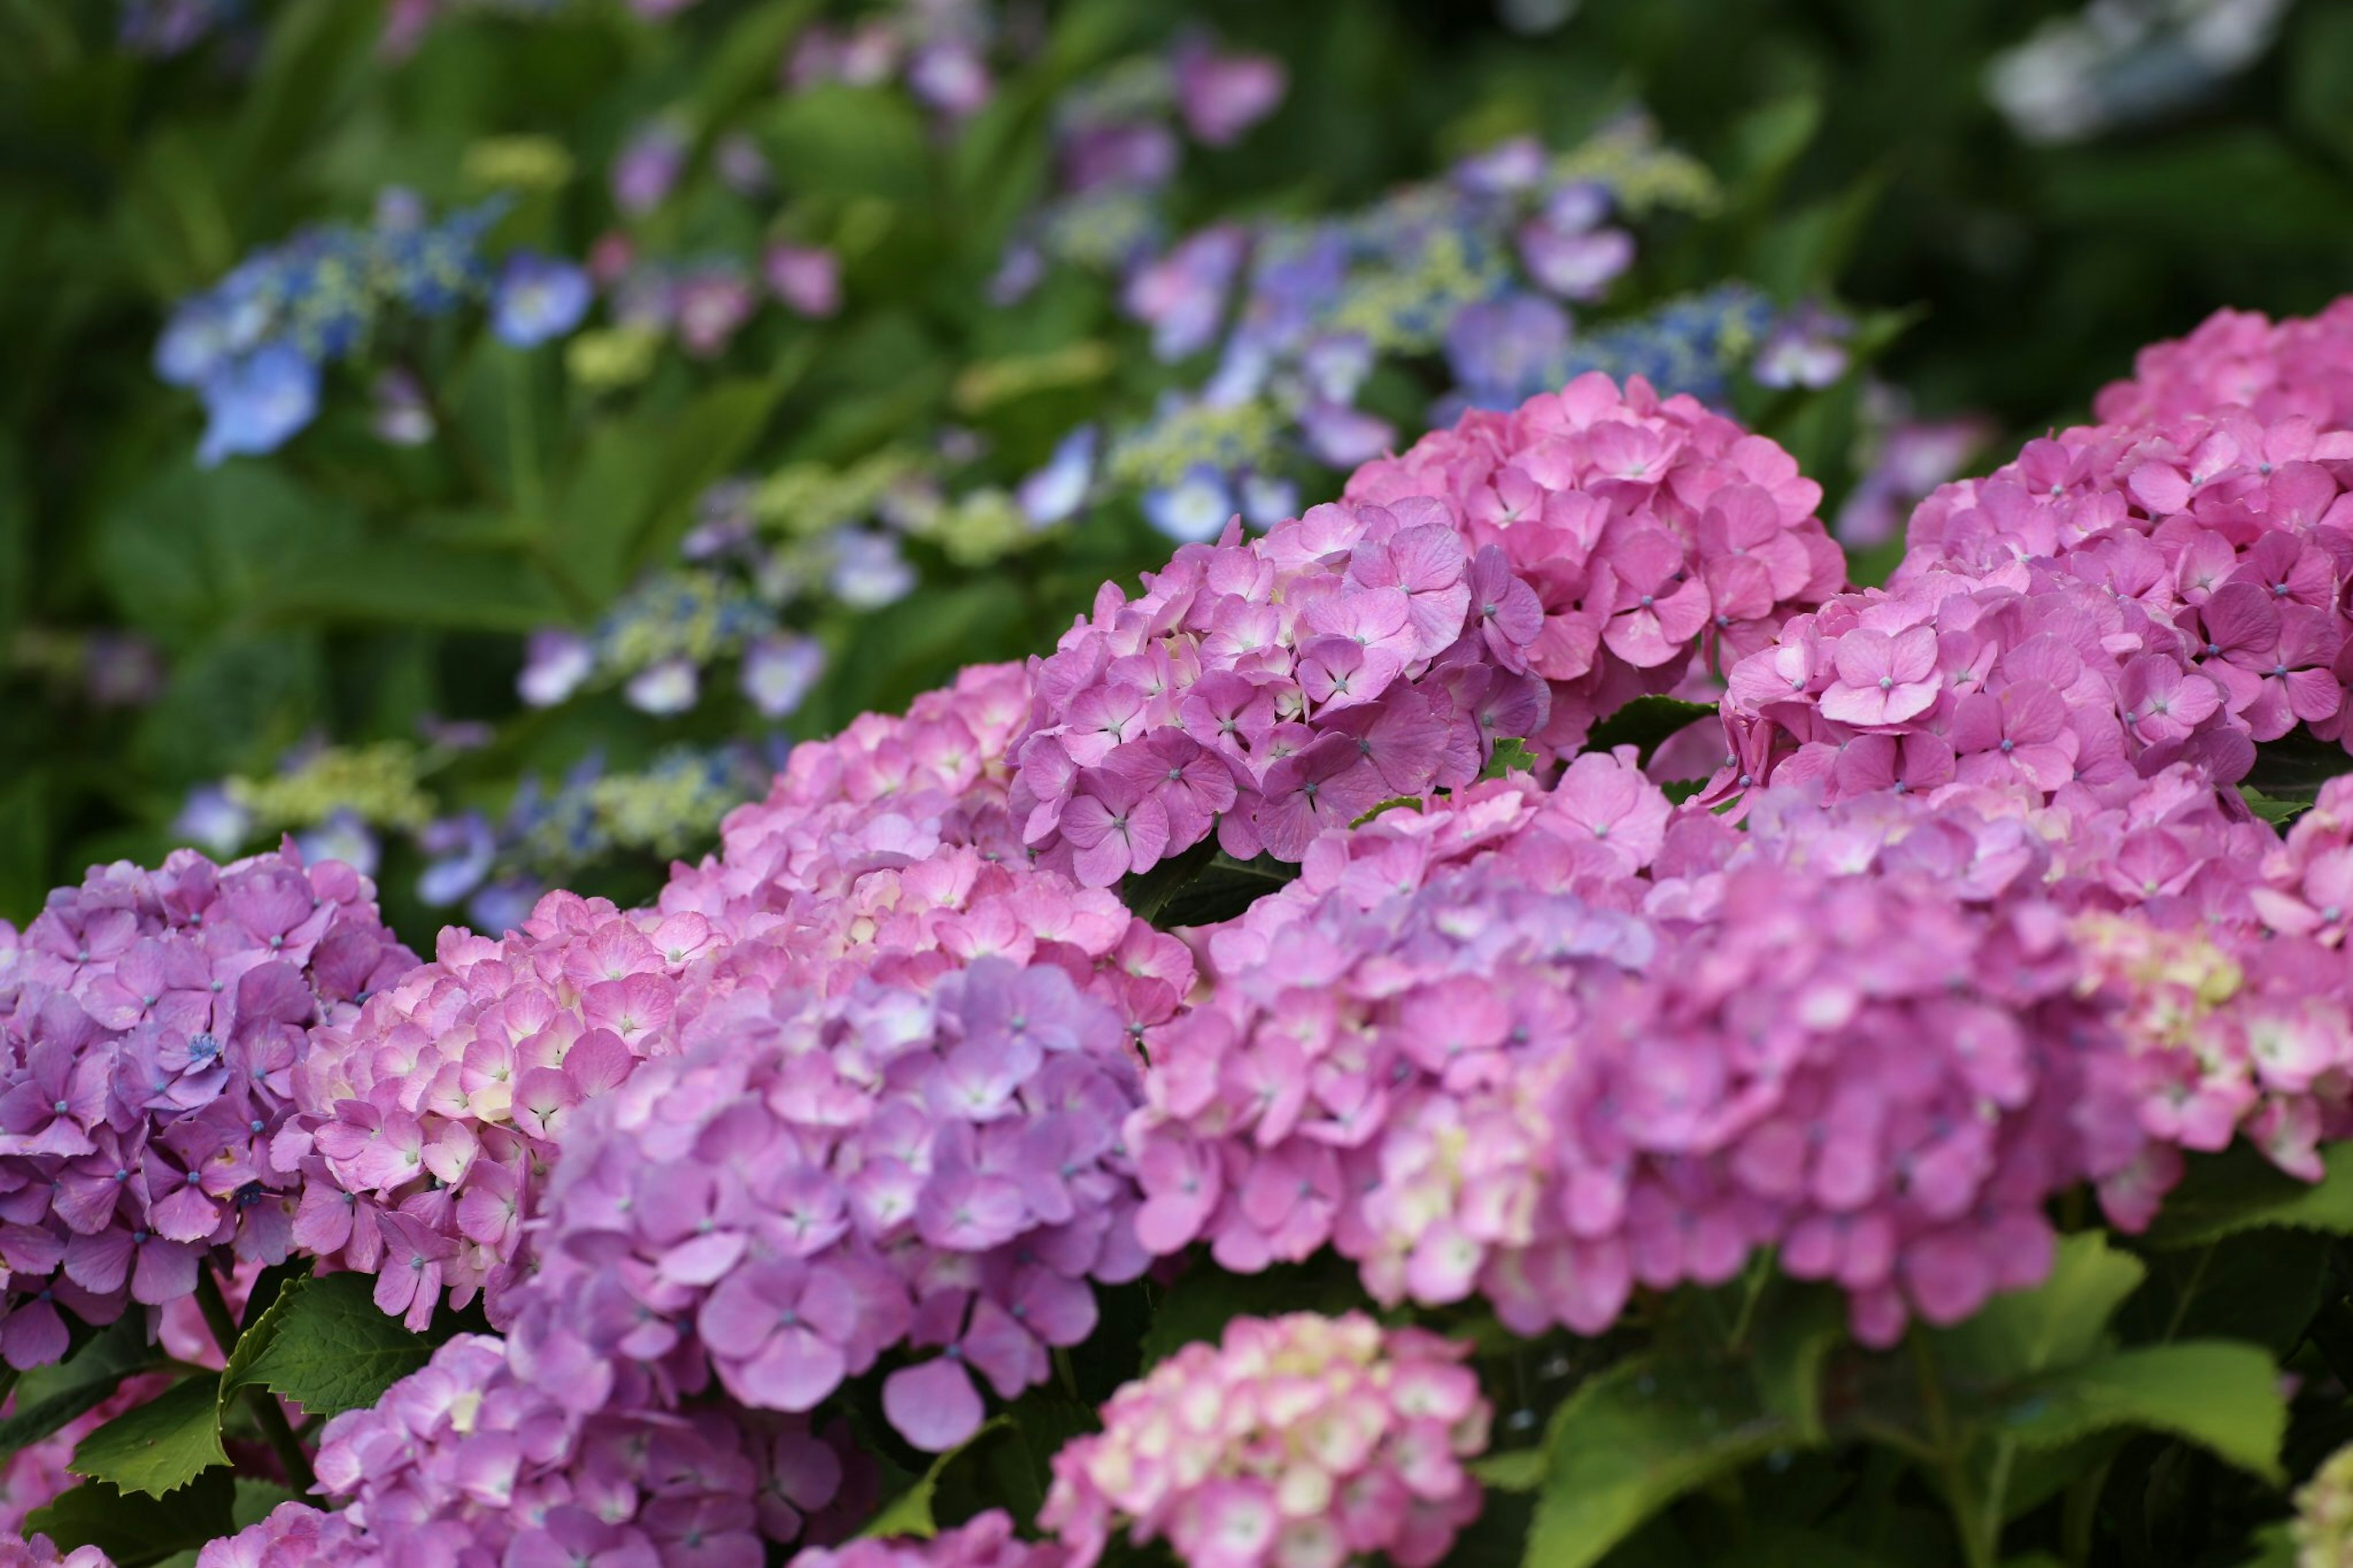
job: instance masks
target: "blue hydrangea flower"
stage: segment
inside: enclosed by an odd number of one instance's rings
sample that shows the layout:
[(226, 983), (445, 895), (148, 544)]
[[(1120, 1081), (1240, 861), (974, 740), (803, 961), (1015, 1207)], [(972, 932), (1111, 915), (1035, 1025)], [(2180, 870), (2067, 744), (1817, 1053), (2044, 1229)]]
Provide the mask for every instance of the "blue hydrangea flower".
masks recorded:
[(1225, 476), (1207, 464), (1192, 468), (1174, 485), (1146, 491), (1141, 501), (1146, 520), (1156, 531), (1178, 542), (1198, 542), (1217, 539), (1236, 510)]
[(520, 348), (532, 348), (572, 331), (586, 315), (592, 299), (592, 286), (586, 272), (575, 264), (520, 250), (509, 258), (498, 281), (491, 304), (493, 331), (506, 343)]
[(200, 388), (209, 419), (197, 453), (199, 464), (211, 468), (231, 455), (261, 455), (274, 450), (310, 423), (318, 412), (321, 384), (320, 366), (290, 344), (273, 342), (216, 371)]
[(1072, 430), (1057, 447), (1048, 464), (1024, 479), (1016, 493), (1018, 505), (1030, 522), (1043, 528), (1064, 521), (1075, 513), (1085, 500), (1097, 454), (1099, 431), (1092, 423)]

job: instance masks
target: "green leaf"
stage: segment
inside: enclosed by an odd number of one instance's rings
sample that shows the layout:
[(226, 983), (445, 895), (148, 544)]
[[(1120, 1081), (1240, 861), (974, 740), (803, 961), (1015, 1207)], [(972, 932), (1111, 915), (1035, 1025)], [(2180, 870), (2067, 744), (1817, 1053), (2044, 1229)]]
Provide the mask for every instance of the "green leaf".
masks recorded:
[(2149, 1428), (2179, 1436), (2276, 1486), (2286, 1480), (2278, 1458), (2286, 1429), (2287, 1408), (2278, 1386), (2278, 1369), (2267, 1353), (2251, 1345), (2209, 1340), (2129, 1350), (2062, 1370), (2034, 1382), (2011, 1404), (1998, 1430), (2032, 1447), (2053, 1447), (2113, 1427)]
[(131, 1312), (91, 1338), (63, 1363), (28, 1370), (17, 1380), (15, 1412), (0, 1423), (0, 1457), (47, 1436), (108, 1398), (127, 1377), (168, 1364), (162, 1352), (146, 1344), (144, 1313)]
[(232, 1525), (237, 1530), (241, 1531), (261, 1521), (278, 1507), (287, 1502), (305, 1500), (295, 1492), (276, 1481), (240, 1476), (234, 1480), (235, 1496), (232, 1510)]
[(385, 540), (363, 542), (312, 556), (269, 588), (265, 602), (271, 614), (289, 619), (522, 633), (567, 617), (567, 605), (522, 558), (505, 553), (461, 553), (405, 541)]
[(1470, 1462), (1465, 1468), (1484, 1485), (1497, 1490), (1514, 1492), (1533, 1491), (1543, 1484), (1547, 1469), (1547, 1457), (1544, 1448), (1531, 1447), (1486, 1454)]
[(2306, 1184), (2280, 1171), (2242, 1142), (2221, 1154), (2193, 1157), (2183, 1181), (2168, 1197), (2158, 1218), (2140, 1239), (2145, 1246), (2163, 1248), (2198, 1246), (2241, 1232), (2265, 1227), (2281, 1227), (2343, 1235), (2353, 1234), (2353, 1142), (2332, 1144), (2321, 1151), (2327, 1173), (2318, 1184)]
[(991, 1508), (1004, 1508), (1017, 1520), (1032, 1520), (1042, 1508), (1051, 1480), (1051, 1459), (1066, 1442), (1096, 1427), (1091, 1410), (1052, 1389), (1040, 1387), (1025, 1393), (996, 1424), (977, 1434), (939, 1468), (930, 1498), (933, 1522), (941, 1529), (956, 1527)]
[(1281, 1264), (1251, 1275), (1229, 1274), (1204, 1264), (1194, 1266), (1155, 1301), (1151, 1326), (1143, 1340), (1143, 1369), (1146, 1371), (1189, 1343), (1217, 1341), (1231, 1320), (1242, 1316), (1311, 1311), (1329, 1315), (1372, 1309), (1354, 1268), (1328, 1252), (1305, 1264)]
[(2237, 1568), (2298, 1568), (2300, 1560), (2299, 1550), (2290, 1525), (2284, 1521), (2266, 1525), (2257, 1531), (2250, 1543), (2252, 1553), (2237, 1563)]
[(96, 552), (106, 588), (128, 622), (168, 641), (189, 644), (237, 621), (288, 581), (299, 583), (316, 574), (310, 563), (350, 544), (358, 532), (356, 520), (343, 505), (327, 502), (288, 479), (278, 469), (249, 462), (233, 462), (207, 471), (189, 465), (172, 467), (100, 518)]
[(2306, 800), (2274, 799), (2247, 785), (2238, 785), (2241, 797), (2254, 816), (2275, 827), (2284, 827), (2310, 808), (2313, 803)]
[(120, 1568), (149, 1568), (181, 1552), (197, 1548), (234, 1531), (235, 1485), (228, 1468), (210, 1469), (164, 1500), (122, 1490), (94, 1480), (63, 1493), (45, 1508), (33, 1511), (26, 1521), (26, 1531), (47, 1535), (63, 1552), (91, 1545), (104, 1551)]
[(2105, 1236), (2089, 1233), (2069, 1237), (2060, 1243), (2050, 1276), (2036, 1289), (1997, 1296), (1970, 1320), (1931, 1335), (1937, 1360), (1962, 1384), (1999, 1384), (2083, 1361), (2102, 1346), (2110, 1319), (2141, 1284), (2147, 1269), (2139, 1260), (2110, 1246)]
[(2143, 1344), (2211, 1336), (2259, 1343), (2284, 1359), (2304, 1337), (2320, 1308), (2328, 1268), (2328, 1242), (2309, 1233), (2267, 1227), (2228, 1236), (2202, 1247), (2157, 1250), (2148, 1255), (2149, 1278), (2120, 1311), (2116, 1323), (2125, 1344)]
[(818, 0), (770, 0), (736, 18), (702, 68), (696, 99), (705, 126), (719, 122), (733, 110), (760, 94), (773, 80), (777, 61), (788, 55), (790, 44), (821, 6)]
[(1249, 861), (1237, 861), (1222, 852), (1214, 857), (1207, 868), (1164, 901), (1157, 922), (1164, 929), (1208, 925), (1236, 918), (1259, 900), (1296, 879), (1300, 868), (1264, 854)]
[(1154, 922), (1170, 899), (1208, 868), (1218, 854), (1214, 836), (1177, 855), (1165, 858), (1145, 872), (1131, 874), (1122, 879), (1117, 890), (1121, 900), (1135, 917)]
[(694, 500), (713, 483), (738, 466), (759, 436), (786, 392), (801, 378), (815, 357), (816, 339), (806, 336), (795, 345), (765, 377), (726, 380), (704, 391), (669, 422), (659, 447), (660, 460), (653, 489), (655, 543), (668, 545), (691, 518)]
[(1715, 704), (1687, 701), (1661, 696), (1645, 696), (1632, 700), (1596, 725), (1587, 740), (1585, 751), (1600, 753), (1629, 743), (1637, 747), (1639, 760), (1646, 763), (1662, 742), (1694, 723), (1718, 714)]
[[(216, 1384), (217, 1417), (225, 1423), (231, 1405), (247, 1387), (258, 1383), (252, 1368), (277, 1338), (311, 1279), (306, 1273), (274, 1280), (266, 1273), (249, 1302), (246, 1321)], [(262, 1306), (258, 1315), (251, 1309), (257, 1302)], [(262, 1300), (264, 1287), (270, 1292), (265, 1303)]]
[(1737, 195), (1743, 205), (1756, 210), (1768, 209), (1781, 183), (1818, 133), (1823, 115), (1820, 99), (1810, 92), (1784, 98), (1760, 107), (1743, 119), (1732, 131), (1739, 162)]
[(1482, 780), (1505, 777), (1512, 773), (1532, 771), (1537, 763), (1521, 738), (1506, 737), (1497, 741), (1492, 754), (1481, 774)]
[(2353, 759), (2338, 743), (2317, 740), (2300, 726), (2286, 735), (2257, 746), (2254, 766), (2242, 783), (2242, 787), (2276, 803), (2310, 803), (2325, 783), (2353, 770)]
[(1601, 1561), (1619, 1542), (1675, 1498), (1776, 1450), (1801, 1447), (1808, 1441), (1809, 1412), (1785, 1407), (1783, 1391), (1770, 1394), (1751, 1367), (1731, 1358), (1671, 1354), (1623, 1362), (1587, 1382), (1556, 1412), (1546, 1440), (1546, 1469), (1531, 1527), (1526, 1562), (1541, 1568), (1583, 1568)]
[(121, 1490), (159, 1498), (185, 1487), (207, 1469), (228, 1463), (220, 1440), (216, 1379), (205, 1375), (182, 1379), (153, 1399), (129, 1411), (88, 1435), (77, 1447), (69, 1466), (70, 1472), (111, 1484)]
[(766, 119), (766, 138), (770, 153), (797, 190), (834, 196), (879, 196), (901, 203), (922, 202), (929, 184), (929, 163), (923, 123), (903, 94), (879, 89), (831, 85), (788, 95)]
[(933, 1511), (934, 1496), (947, 1468), (965, 1449), (983, 1441), (995, 1430), (1008, 1425), (1008, 1417), (1000, 1415), (986, 1422), (964, 1446), (938, 1457), (928, 1470), (889, 1503), (859, 1532), (860, 1537), (881, 1539), (909, 1537), (929, 1541), (939, 1531)]
[(271, 1327), (267, 1342), (239, 1373), (236, 1385), (223, 1376), (222, 1397), (247, 1384), (260, 1384), (320, 1416), (373, 1405), (395, 1382), (423, 1366), (431, 1355), (432, 1344), (376, 1308), (373, 1300), (373, 1279), (362, 1274), (336, 1274), (290, 1283), (258, 1329)]

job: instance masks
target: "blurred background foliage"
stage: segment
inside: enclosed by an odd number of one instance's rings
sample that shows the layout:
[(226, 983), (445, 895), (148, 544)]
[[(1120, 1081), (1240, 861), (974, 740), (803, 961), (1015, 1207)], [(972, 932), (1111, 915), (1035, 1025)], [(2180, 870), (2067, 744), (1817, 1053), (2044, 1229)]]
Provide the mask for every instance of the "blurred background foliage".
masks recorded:
[[(1353, 462), (1473, 403), (1503, 405), (1575, 369), (1640, 370), (1732, 407), (1799, 453), (1868, 580), (1912, 495), (2029, 432), (2076, 418), (2142, 342), (2184, 331), (2219, 305), (2301, 313), (2353, 281), (2353, 0), (1197, 0), (853, 5), (784, 0), (0, 0), (0, 916), (21, 920), (87, 863), (196, 841), (224, 854), (286, 831), (378, 869), (393, 920), (415, 942), (448, 917), (496, 926), (544, 884), (642, 897), (670, 856), (699, 852), (788, 743), (941, 682), (964, 662), (1043, 651), (1107, 576), (1132, 575), (1239, 510), (1259, 523), (1332, 495)], [(255, 298), (285, 356), (253, 350)]]

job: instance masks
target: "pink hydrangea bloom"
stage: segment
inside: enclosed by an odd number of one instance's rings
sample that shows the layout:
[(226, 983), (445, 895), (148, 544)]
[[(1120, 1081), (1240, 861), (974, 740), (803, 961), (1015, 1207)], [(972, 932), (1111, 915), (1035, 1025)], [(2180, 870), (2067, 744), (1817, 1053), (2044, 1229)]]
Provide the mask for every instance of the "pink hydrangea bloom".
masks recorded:
[(1694, 671), (1765, 644), (1793, 608), (1819, 602), (1843, 584), (1843, 563), (1813, 512), (1820, 493), (1780, 448), (1683, 397), (1662, 401), (1638, 378), (1624, 389), (1595, 374), (1506, 415), (1475, 412), (1406, 453), (1359, 468), (1341, 503), (1314, 508), (1256, 541), (1187, 546), (1131, 601), (1110, 587), (1035, 672), (1036, 716), (1013, 750), (1019, 765), (1008, 803), (1040, 865), (1104, 887), (1215, 835), (1229, 855), (1297, 860), (1318, 832), (1350, 822), (1383, 800), (1462, 787), (1506, 735), (1572, 752), (1594, 722), (1636, 695), (1673, 689)]
[(1054, 1481), (1039, 1521), (1069, 1547), (1071, 1568), (1092, 1568), (1120, 1524), (1136, 1544), (1165, 1538), (1181, 1561), (1206, 1568), (1257, 1568), (1269, 1563), (1335, 1563), (1384, 1557), (1404, 1568), (1430, 1568), (1482, 1509), (1482, 1490), (1462, 1464), (1484, 1450), (1491, 1411), (1464, 1360), (1469, 1347), (1417, 1329), (1387, 1329), (1355, 1312), (1335, 1320), (1303, 1313), (1271, 1320), (1238, 1318), (1226, 1326), (1221, 1343), (1192, 1343), (1114, 1394), (1103, 1412), (1104, 1431), (1071, 1443), (1053, 1458)]
[(1754, 783), (1813, 783), (1834, 797), (1892, 787), (1920, 791), (2000, 784), (2052, 802), (2116, 804), (2168, 763), (2187, 760), (2219, 785), (2244, 777), (2259, 744), (2302, 725), (2322, 739), (2346, 739), (2347, 621), (2339, 592), (2353, 566), (2353, 434), (2326, 435), (2300, 416), (2265, 424), (2239, 410), (2158, 425), (2073, 429), (2038, 442), (1988, 479), (1945, 485), (1915, 511), (1906, 559), (1888, 588), (1841, 595), (1733, 668), (1725, 706), (1731, 753), (1715, 795)]
[(315, 1030), (290, 1079), (300, 1113), (279, 1131), (271, 1152), (277, 1169), (303, 1178), (292, 1239), (302, 1251), (377, 1278), (377, 1305), (421, 1329), (445, 1293), (459, 1307), (484, 1290), (499, 1318), (553, 1148), (582, 1105), (622, 1082), (640, 1058), (674, 1049), (681, 994), (723, 947), (708, 921), (694, 913), (620, 912), (607, 901), (558, 892), (546, 895), (522, 927), (496, 941), (450, 927), (442, 933), (435, 963), (412, 969), (347, 1019)]
[(2353, 426), (2353, 297), (2339, 300), (2316, 317), (2272, 322), (2259, 312), (2220, 310), (2186, 338), (2149, 345), (2137, 355), (2134, 378), (2105, 387), (2094, 404), (2097, 418), (2110, 424), (2168, 421), (2232, 405), (2245, 406), (2265, 421), (2299, 416), (2333, 430)]
[(1430, 434), (1401, 456), (1367, 463), (1348, 480), (1349, 500), (1392, 506), (1409, 497), (1439, 497), (1469, 550), (1499, 549), (1512, 574), (1535, 591), (1536, 624), (1525, 659), (1550, 685), (1549, 721), (1537, 738), (1557, 750), (1574, 750), (1593, 722), (1636, 695), (1672, 690), (1697, 656), (1719, 668), (1767, 644), (1792, 611), (1821, 602), (1845, 584), (1845, 562), (1815, 514), (1821, 494), (1784, 449), (1683, 395), (1662, 400), (1638, 377), (1623, 389), (1595, 372), (1508, 414), (1472, 411), (1451, 429)]
[(305, 865), (292, 845), (222, 868), (185, 849), (151, 872), (123, 863), (95, 868), (79, 887), (58, 889), (21, 935), (0, 927), (0, 1220), (5, 1226), (0, 1353), (18, 1368), (57, 1361), (68, 1347), (62, 1308), (90, 1325), (111, 1322), (132, 1305), (157, 1308), (190, 1293), (206, 1248), (229, 1247), (239, 1259), (278, 1262), (294, 1249), (292, 1181), (269, 1159), (269, 1144), (287, 1121), (307, 1030), (349, 1022), (364, 1000), (415, 962), (379, 921), (371, 882), (338, 861)]

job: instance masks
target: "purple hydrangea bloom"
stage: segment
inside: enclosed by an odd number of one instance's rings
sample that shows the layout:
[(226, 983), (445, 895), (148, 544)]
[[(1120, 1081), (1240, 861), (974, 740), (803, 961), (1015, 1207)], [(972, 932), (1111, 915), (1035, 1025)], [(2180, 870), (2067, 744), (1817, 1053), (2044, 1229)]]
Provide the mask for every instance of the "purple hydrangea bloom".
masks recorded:
[(746, 1406), (806, 1413), (901, 1345), (920, 1357), (883, 1380), (882, 1407), (916, 1446), (941, 1452), (968, 1438), (984, 1415), (976, 1375), (1006, 1400), (1047, 1379), (1049, 1349), (1081, 1342), (1097, 1321), (1090, 1279), (1120, 1283), (1145, 1266), (1128, 1219), (1135, 1201), (1118, 1129), (1141, 1097), (1136, 1058), (1120, 1016), (1055, 968), (987, 958), (939, 978), (928, 994), (863, 981), (822, 1000), (789, 983), (800, 962), (782, 945), (740, 949), (726, 962), (731, 990), (690, 1026), (686, 1055), (647, 1065), (571, 1129), (549, 1194), (539, 1274), (521, 1299), (513, 1331), (516, 1369), (556, 1399), (591, 1408), (613, 1366), (657, 1362), (687, 1385), (709, 1373)]
[(21, 935), (0, 926), (0, 1192), (8, 1228), (0, 1354), (19, 1369), (58, 1360), (68, 1343), (61, 1309), (91, 1324), (111, 1322), (133, 1305), (159, 1308), (192, 1291), (206, 1248), (230, 1247), (240, 1258), (280, 1261), (294, 1249), (292, 1184), (271, 1164), (268, 1147), (290, 1117), (293, 1074), (310, 1028), (354, 1017), (363, 1000), (415, 963), (378, 921), (372, 885), (346, 864), (305, 862), (290, 846), (223, 868), (184, 849), (150, 872), (122, 863), (97, 868), (80, 887), (58, 889)]

